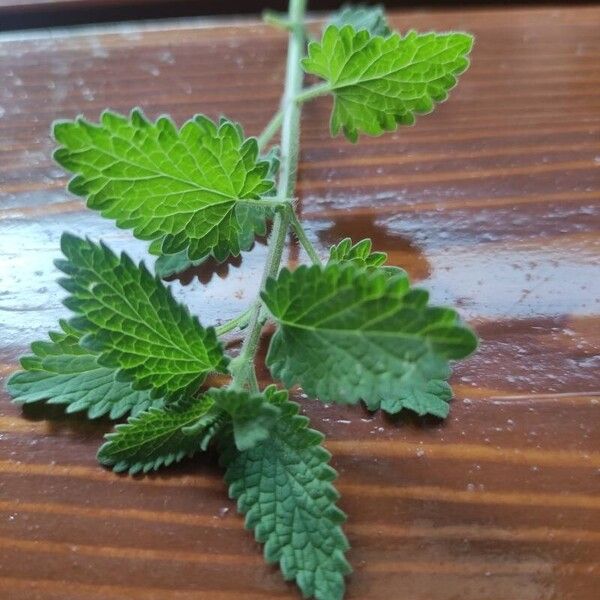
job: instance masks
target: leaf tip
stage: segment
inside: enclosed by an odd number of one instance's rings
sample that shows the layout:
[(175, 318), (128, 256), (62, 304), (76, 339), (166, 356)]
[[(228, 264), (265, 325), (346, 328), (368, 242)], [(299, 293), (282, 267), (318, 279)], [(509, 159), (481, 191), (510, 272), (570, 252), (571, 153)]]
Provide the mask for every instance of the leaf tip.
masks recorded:
[(60, 240), (60, 247), (63, 254), (69, 258), (76, 251), (85, 243), (83, 239), (72, 233), (66, 231), (62, 233)]

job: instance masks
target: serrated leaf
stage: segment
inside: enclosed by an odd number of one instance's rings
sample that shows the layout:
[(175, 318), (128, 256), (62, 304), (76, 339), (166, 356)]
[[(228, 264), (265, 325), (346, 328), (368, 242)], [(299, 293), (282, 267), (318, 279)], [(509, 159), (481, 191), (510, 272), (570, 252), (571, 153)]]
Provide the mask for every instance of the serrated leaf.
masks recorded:
[(134, 389), (151, 389), (155, 395), (173, 396), (198, 387), (210, 371), (226, 372), (227, 361), (213, 328), (203, 328), (196, 317), (192, 317), (186, 307), (175, 302), (169, 289), (158, 278), (151, 275), (142, 263), (137, 267), (125, 253), (119, 259), (108, 247), (64, 233), (61, 240), (61, 248), (67, 260), (58, 260), (55, 265), (69, 276), (59, 282), (71, 294), (63, 303), (78, 315), (69, 324), (83, 334), (80, 345), (99, 353), (98, 364), (118, 370), (117, 378), (131, 381)]
[(353, 245), (350, 238), (344, 238), (341, 242), (331, 247), (327, 264), (328, 265), (336, 263), (342, 264), (351, 263), (359, 267), (367, 269), (377, 269), (390, 275), (406, 275), (405, 271), (397, 266), (389, 265), (384, 265), (388, 257), (386, 252), (372, 251), (372, 241), (368, 238), (360, 241)]
[(109, 219), (115, 219), (119, 227), (132, 229), (136, 236), (145, 240), (161, 240), (162, 254), (174, 254), (185, 250), (190, 260), (197, 260), (212, 253), (219, 261), (250, 247), (255, 235), (266, 233), (265, 221), (272, 213), (272, 206), (259, 200), (274, 189), (274, 183), (269, 177), (273, 161), (258, 159), (258, 146), (255, 138), (245, 138), (239, 124), (223, 118), (218, 124), (199, 114), (178, 129), (166, 116), (150, 123), (137, 108), (127, 117), (108, 111), (102, 113), (100, 124), (93, 124), (81, 118), (55, 123), (53, 136), (62, 145), (54, 154), (55, 160), (66, 169), (76, 174), (69, 184), (70, 192), (87, 198), (87, 205)]
[(86, 410), (88, 418), (92, 419), (107, 415), (112, 419), (118, 419), (130, 412), (136, 414), (152, 406), (159, 407), (163, 405), (163, 398), (153, 399), (147, 390), (133, 390), (130, 383), (116, 380), (114, 369), (101, 366), (98, 362), (98, 354), (83, 348), (79, 344), (80, 335), (64, 322), (60, 322), (63, 332), (53, 332), (49, 333), (50, 341), (32, 343), (33, 355), (22, 357), (21, 363), (24, 370), (14, 373), (8, 380), (6, 384), (7, 391), (13, 396), (15, 404), (23, 404), (44, 401), (48, 404), (57, 404), (66, 405), (66, 413), (73, 413)]
[(358, 266), (368, 268), (381, 266), (387, 261), (387, 254), (383, 252), (372, 252), (372, 243), (370, 239), (364, 239), (353, 245), (351, 238), (345, 238), (341, 241), (330, 248), (328, 264), (352, 262)]
[(388, 36), (391, 32), (387, 22), (383, 6), (345, 5), (337, 11), (333, 13), (330, 19), (328, 20), (327, 25), (333, 25), (340, 29), (347, 25), (351, 26), (357, 31), (367, 30), (371, 35), (378, 36)]
[(302, 386), (306, 393), (325, 402), (355, 403), (362, 398), (371, 409), (380, 408), (393, 413), (407, 407), (419, 414), (429, 413), (443, 417), (447, 415), (451, 389), (445, 381), (450, 376), (449, 359), (461, 359), (476, 349), (477, 339), (470, 329), (460, 323), (457, 313), (453, 309), (429, 306), (427, 291), (410, 287), (405, 273), (392, 274), (382, 269), (365, 269), (351, 263), (298, 268), (294, 273), (284, 269), (277, 279), (270, 279), (262, 296), (267, 307), (279, 325), (268, 351), (267, 362), (272, 374), (290, 387), (296, 383)]
[[(163, 239), (159, 238), (150, 243), (149, 252), (157, 257), (154, 267), (155, 273), (162, 278), (166, 278), (202, 264), (208, 259), (208, 255), (196, 260), (189, 260), (187, 248), (175, 254), (162, 254), (162, 249)], [(273, 146), (265, 156), (261, 157), (261, 160), (267, 162), (269, 166), (267, 174), (267, 179), (275, 179), (279, 170), (280, 160), (280, 151), (278, 146)], [(276, 191), (273, 187), (272, 194)], [(259, 223), (259, 229), (262, 227)], [(244, 246), (244, 249), (249, 249)]]
[(309, 45), (307, 57), (302, 62), (305, 71), (319, 76), (327, 81), (334, 96), (334, 106), (331, 118), (331, 131), (334, 136), (342, 130), (348, 139), (356, 141), (360, 132), (377, 136), (386, 131), (395, 130), (398, 124), (409, 125), (414, 123), (415, 115), (432, 112), (435, 104), (446, 100), (450, 89), (456, 85), (458, 75), (466, 70), (469, 64), (468, 56), (473, 43), (473, 37), (465, 33), (431, 33), (421, 34), (411, 31), (403, 37), (395, 32), (388, 37), (372, 36), (367, 30), (357, 31), (351, 26), (337, 27), (329, 26), (324, 33), (321, 42), (313, 42)]
[(269, 438), (246, 451), (238, 451), (232, 442), (223, 446), (222, 462), (227, 468), (226, 475), (230, 496), (238, 501), (238, 510), (246, 515), (246, 527), (254, 530), (257, 541), (265, 543), (264, 554), (269, 563), (279, 563), (285, 580), (295, 580), (305, 598), (314, 597), (318, 600), (341, 600), (344, 593), (344, 576), (352, 571), (344, 555), (349, 546), (341, 527), (346, 515), (335, 505), (339, 495), (332, 483), (338, 474), (328, 465), (330, 455), (321, 445), (323, 434), (308, 428), (308, 418), (298, 415), (298, 404), (287, 400), (287, 391), (276, 391), (273, 386), (264, 392), (281, 413)]
[(176, 254), (168, 254), (160, 255), (157, 259), (154, 266), (155, 273), (161, 278), (165, 278), (182, 272), (186, 270), (200, 265), (206, 261), (206, 257), (196, 261), (192, 261), (188, 258), (186, 249)]
[(212, 388), (207, 393), (215, 402), (216, 406), (231, 417), (234, 440), (238, 450), (248, 450), (268, 437), (275, 424), (280, 411), (270, 400), (275, 392), (275, 386), (270, 386), (261, 394), (253, 394), (243, 391), (221, 388)]
[[(130, 417), (126, 424), (117, 425), (114, 431), (105, 436), (106, 441), (98, 451), (97, 458), (101, 464), (112, 467), (115, 472), (128, 471), (131, 475), (141, 472), (145, 473), (178, 462), (187, 456), (191, 456), (196, 452), (205, 449), (216, 432), (222, 415), (214, 406), (213, 400), (207, 397), (200, 397), (162, 408), (152, 408), (134, 417)], [(193, 434), (184, 433), (184, 429), (195, 425)]]

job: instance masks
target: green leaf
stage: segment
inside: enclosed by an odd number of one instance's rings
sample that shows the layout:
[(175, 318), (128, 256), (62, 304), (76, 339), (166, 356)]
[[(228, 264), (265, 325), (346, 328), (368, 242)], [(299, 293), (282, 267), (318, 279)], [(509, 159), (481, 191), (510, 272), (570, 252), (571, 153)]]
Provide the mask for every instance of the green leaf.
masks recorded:
[[(260, 159), (265, 161), (269, 164), (269, 168), (266, 176), (270, 179), (275, 180), (279, 172), (280, 166), (280, 156), (281, 152), (279, 146), (276, 145), (271, 147), (267, 154)], [(271, 193), (275, 194), (275, 189), (274, 187)]]
[(270, 386), (261, 394), (251, 394), (247, 392), (221, 388), (210, 389), (207, 393), (215, 402), (216, 406), (228, 414), (232, 421), (235, 444), (240, 451), (247, 450), (251, 448), (268, 437), (275, 424), (280, 411), (270, 400), (275, 393), (275, 386)]
[(428, 292), (410, 287), (406, 274), (400, 270), (396, 275), (380, 269), (365, 269), (350, 263), (298, 268), (294, 273), (284, 269), (277, 279), (270, 279), (261, 297), (279, 325), (268, 351), (267, 362), (272, 374), (290, 387), (296, 383), (300, 384), (308, 394), (326, 402), (355, 403), (362, 398), (370, 409), (380, 408), (392, 413), (408, 407), (419, 414), (430, 413), (442, 417), (446, 416), (451, 392), (446, 380), (450, 374), (448, 360), (463, 358), (476, 349), (477, 339), (470, 329), (460, 323), (457, 313), (449, 308), (428, 306)]
[(62, 320), (60, 324), (63, 332), (49, 332), (50, 341), (33, 342), (32, 347), (33, 355), (22, 357), (21, 363), (24, 370), (13, 374), (6, 383), (7, 390), (13, 397), (15, 403), (26, 404), (44, 400), (49, 404), (66, 404), (66, 413), (73, 413), (86, 410), (88, 418), (92, 419), (107, 415), (112, 419), (117, 419), (130, 412), (136, 414), (152, 406), (162, 406), (163, 398), (152, 399), (147, 391), (133, 390), (130, 383), (116, 380), (114, 369), (101, 366), (98, 362), (98, 354), (83, 348), (79, 344), (80, 335)]
[(295, 580), (305, 597), (314, 597), (318, 600), (341, 600), (344, 594), (344, 576), (352, 571), (344, 555), (349, 546), (340, 525), (345, 521), (345, 514), (334, 505), (339, 496), (332, 483), (338, 474), (328, 465), (330, 455), (321, 445), (323, 434), (308, 428), (308, 418), (298, 415), (298, 405), (287, 400), (287, 391), (277, 391), (273, 386), (264, 391), (282, 412), (269, 438), (246, 451), (238, 451), (232, 441), (223, 447), (222, 462), (227, 468), (226, 475), (230, 496), (237, 499), (239, 511), (246, 514), (246, 527), (255, 531), (256, 540), (265, 544), (265, 558), (270, 563), (279, 563), (285, 580)]
[(327, 264), (351, 262), (358, 266), (368, 268), (375, 268), (384, 264), (387, 259), (387, 254), (383, 252), (372, 252), (372, 243), (370, 239), (364, 239), (353, 245), (350, 238), (344, 238), (342, 241), (330, 248), (329, 259)]
[[(129, 418), (126, 424), (117, 425), (114, 432), (108, 433), (105, 437), (106, 441), (99, 449), (97, 457), (101, 464), (112, 467), (115, 472), (127, 471), (132, 475), (139, 472), (147, 472), (178, 462), (187, 456), (191, 456), (199, 450), (204, 450), (218, 429), (221, 417), (220, 411), (214, 409), (214, 401), (206, 396), (185, 401), (161, 409), (153, 408), (134, 417)], [(193, 434), (184, 433), (185, 428), (194, 426)]]
[(187, 309), (174, 300), (169, 289), (158, 278), (151, 275), (142, 263), (137, 267), (125, 253), (119, 258), (105, 246), (64, 233), (61, 240), (61, 248), (68, 260), (56, 260), (56, 266), (70, 277), (58, 281), (71, 294), (63, 303), (79, 316), (70, 321), (71, 326), (84, 334), (80, 342), (83, 347), (99, 353), (98, 364), (117, 369), (117, 380), (131, 380), (134, 389), (152, 389), (155, 395), (173, 396), (198, 387), (210, 371), (226, 372), (227, 362), (213, 328), (204, 329), (196, 317), (192, 317)]
[(154, 266), (155, 273), (161, 278), (165, 278), (175, 274), (180, 273), (190, 268), (196, 267), (205, 262), (206, 257), (193, 262), (188, 258), (186, 249), (180, 252), (175, 254), (168, 254), (160, 255), (157, 259)]
[[(205, 262), (208, 256), (202, 258), (197, 260), (189, 260), (187, 249), (174, 254), (162, 254), (162, 245), (163, 241), (160, 237), (152, 242), (149, 249), (150, 253), (158, 257), (154, 266), (155, 273), (162, 278), (166, 278), (184, 271), (198, 266)], [(273, 146), (269, 151), (261, 160), (267, 162), (269, 166), (267, 174), (267, 179), (275, 179), (279, 169), (280, 161), (279, 157), (280, 151), (278, 146)], [(276, 190), (273, 188), (272, 193), (274, 194)]]
[(62, 145), (54, 154), (55, 161), (77, 175), (69, 183), (69, 191), (87, 198), (88, 207), (100, 211), (104, 217), (115, 219), (119, 227), (132, 229), (137, 238), (148, 240), (161, 240), (162, 254), (173, 254), (186, 250), (190, 260), (197, 260), (211, 253), (221, 261), (231, 254), (237, 255), (252, 244), (255, 234), (265, 234), (265, 219), (273, 213), (273, 206), (259, 199), (273, 190), (275, 183), (268, 177), (273, 164), (269, 160), (259, 160), (256, 138), (245, 138), (242, 129), (237, 123), (224, 119), (217, 124), (202, 115), (194, 117), (178, 130), (170, 119), (161, 116), (155, 123), (148, 121), (137, 108), (127, 117), (108, 111), (102, 113), (100, 124), (92, 124), (80, 117), (73, 121), (58, 122), (54, 126), (54, 138)]
[(388, 265), (384, 265), (388, 257), (386, 252), (372, 252), (372, 243), (370, 239), (364, 239), (353, 245), (350, 238), (344, 238), (341, 242), (331, 247), (327, 265), (338, 263), (342, 264), (351, 263), (359, 267), (365, 268), (370, 270), (377, 269), (390, 275), (402, 275), (406, 276), (406, 272), (402, 269), (396, 266)]
[(386, 19), (383, 6), (347, 5), (341, 8), (332, 15), (327, 24), (328, 25), (333, 25), (340, 29), (347, 25), (351, 26), (357, 31), (367, 30), (372, 36), (388, 36), (391, 32)]
[(329, 26), (324, 33), (321, 42), (314, 42), (309, 45), (307, 57), (302, 62), (305, 71), (319, 76), (327, 81), (335, 98), (331, 121), (331, 133), (336, 136), (341, 129), (349, 140), (356, 141), (360, 132), (373, 135), (395, 130), (398, 124), (409, 125), (414, 123), (415, 115), (432, 112), (435, 103), (446, 100), (450, 89), (456, 85), (458, 75), (466, 70), (469, 64), (467, 56), (473, 44), (473, 37), (465, 33), (431, 33), (421, 34), (411, 31), (403, 37), (396, 33), (386, 37), (372, 36), (367, 30), (355, 31), (350, 25), (340, 28)]

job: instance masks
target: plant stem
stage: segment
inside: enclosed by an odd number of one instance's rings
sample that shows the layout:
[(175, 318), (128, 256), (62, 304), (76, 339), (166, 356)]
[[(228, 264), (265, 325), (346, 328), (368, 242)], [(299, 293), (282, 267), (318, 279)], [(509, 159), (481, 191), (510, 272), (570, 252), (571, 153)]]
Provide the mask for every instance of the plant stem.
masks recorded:
[(313, 244), (307, 236), (305, 231), (297, 216), (292, 204), (290, 204), (288, 210), (291, 226), (300, 243), (307, 253), (313, 264), (320, 265), (322, 262)]
[(246, 325), (249, 320), (253, 310), (254, 304), (247, 309), (236, 317), (230, 320), (219, 326), (215, 327), (215, 331), (218, 337), (233, 330), (240, 326)]
[[(300, 103), (295, 101), (302, 87), (303, 73), (299, 64), (304, 51), (305, 39), (302, 26), (306, 7), (306, 0), (290, 0), (288, 17), (290, 24), (294, 25), (289, 33), (285, 84), (282, 102), (281, 159), (277, 191), (277, 196), (281, 198), (290, 198), (294, 196), (298, 160), (300, 127)], [(259, 301), (252, 309), (248, 331), (236, 362), (239, 366), (234, 375), (233, 386), (240, 389), (248, 385), (252, 391), (257, 391), (257, 384), (254, 363), (254, 358), (259, 345), (262, 326), (261, 305)], [(262, 277), (260, 289), (263, 290), (268, 279), (277, 274), (285, 245), (285, 239), (289, 223), (289, 211), (279, 211), (274, 217), (272, 230), (269, 242), (269, 251)]]
[(274, 115), (267, 125), (261, 133), (257, 138), (259, 150), (262, 151), (271, 139), (277, 132), (281, 126), (283, 118), (283, 110), (279, 109)]
[(320, 96), (328, 94), (331, 90), (330, 84), (326, 82), (313, 85), (302, 90), (295, 96), (295, 101), (300, 104), (313, 99)]
[[(268, 10), (263, 11), (262, 16), (263, 21), (267, 24), (285, 31), (292, 31), (293, 27), (298, 25), (289, 21), (289, 18), (283, 17), (281, 13), (267, 9)], [(308, 30), (304, 21), (301, 25), (306, 40), (311, 41), (314, 39), (310, 32)]]
[[(282, 107), (274, 115), (257, 138), (259, 149), (263, 150), (282, 125), (285, 108), (282, 101)], [(300, 92), (288, 101), (300, 104), (311, 100), (319, 96), (324, 95), (330, 92), (330, 87), (328, 83), (322, 83), (300, 90)]]
[(271, 197), (264, 197), (256, 199), (248, 198), (239, 199), (235, 200), (236, 203), (241, 204), (246, 204), (252, 206), (259, 207), (263, 207), (268, 206), (276, 210), (279, 209), (286, 209), (287, 207), (293, 199), (291, 198), (280, 198), (276, 196)]
[[(294, 197), (298, 159), (300, 130), (300, 106), (296, 99), (302, 88), (303, 72), (300, 64), (300, 60), (304, 52), (305, 40), (303, 32), (297, 26), (289, 35), (286, 79), (282, 104), (284, 109), (281, 138), (281, 162), (277, 196), (288, 198)], [(303, 23), (306, 4), (306, 0), (290, 0), (289, 17), (290, 21), (300, 27)]]
[(262, 16), (263, 22), (269, 25), (288, 31), (292, 28), (288, 19), (282, 16), (282, 13), (267, 9), (263, 11)]

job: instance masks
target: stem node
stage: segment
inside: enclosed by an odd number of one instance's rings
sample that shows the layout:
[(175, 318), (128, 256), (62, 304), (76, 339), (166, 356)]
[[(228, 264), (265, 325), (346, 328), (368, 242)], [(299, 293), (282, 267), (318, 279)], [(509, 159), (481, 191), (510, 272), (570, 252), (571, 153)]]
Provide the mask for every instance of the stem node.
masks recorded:
[[(296, 101), (302, 88), (303, 74), (300, 64), (305, 45), (304, 27), (292, 26), (289, 34), (285, 84), (280, 111), (273, 118), (259, 139), (259, 146), (263, 147), (277, 130), (281, 123), (281, 159), (277, 190), (277, 198), (290, 198), (294, 197), (299, 150), (300, 122), (300, 103)], [(248, 330), (239, 355), (235, 360), (235, 371), (232, 386), (238, 388), (248, 387), (252, 389), (257, 388), (254, 360), (259, 343), (262, 326), (260, 300), (252, 309)], [(285, 240), (290, 221), (290, 209), (276, 212), (273, 221), (273, 226), (269, 242), (269, 251), (260, 286), (261, 292), (269, 278), (277, 275), (281, 261), (285, 244)], [(303, 24), (306, 7), (306, 0), (290, 0), (287, 22), (291, 25)]]

